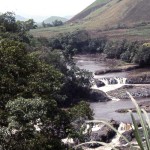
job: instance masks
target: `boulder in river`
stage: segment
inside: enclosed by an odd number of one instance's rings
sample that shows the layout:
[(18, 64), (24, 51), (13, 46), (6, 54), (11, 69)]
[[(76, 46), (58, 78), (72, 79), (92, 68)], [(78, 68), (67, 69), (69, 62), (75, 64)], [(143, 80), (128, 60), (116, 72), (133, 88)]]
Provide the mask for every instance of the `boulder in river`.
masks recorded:
[[(127, 138), (129, 142), (132, 141), (133, 137), (134, 139), (134, 135), (133, 130), (128, 130), (130, 131), (124, 131), (126, 132), (122, 133), (123, 136)], [(119, 140), (122, 145), (128, 143), (121, 137), (120, 136)]]
[[(99, 141), (107, 143), (109, 143), (116, 134), (116, 132), (106, 125), (104, 125), (100, 130), (91, 132), (90, 139), (93, 141)], [(119, 123), (113, 120), (111, 120), (110, 123), (113, 127), (117, 129), (119, 127)]]
[(106, 85), (101, 81), (97, 79), (95, 79), (95, 83), (97, 87), (102, 87)]
[(93, 89), (90, 91), (90, 95), (89, 93), (90, 97), (89, 95), (90, 101), (95, 102), (106, 102), (111, 100), (107, 95), (105, 92), (99, 90)]

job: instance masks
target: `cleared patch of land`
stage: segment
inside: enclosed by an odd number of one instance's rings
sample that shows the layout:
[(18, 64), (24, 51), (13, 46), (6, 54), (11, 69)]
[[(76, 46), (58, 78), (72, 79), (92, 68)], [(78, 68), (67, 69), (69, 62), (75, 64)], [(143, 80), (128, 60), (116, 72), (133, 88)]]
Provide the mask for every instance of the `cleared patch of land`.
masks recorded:
[(42, 28), (34, 29), (30, 31), (31, 34), (36, 37), (43, 37), (50, 38), (56, 36), (60, 34), (63, 34), (69, 32), (73, 32), (77, 30), (80, 30), (85, 29), (80, 25), (73, 26), (69, 25), (65, 25), (61, 26), (55, 27)]
[[(148, 25), (146, 25), (132, 28), (126, 29), (120, 29), (104, 30), (88, 30), (89, 34), (94, 38), (99, 37), (108, 37), (108, 39), (116, 40), (120, 40), (125, 39), (136, 41), (134, 40), (141, 41), (149, 41), (150, 39), (150, 24)], [(30, 32), (33, 36), (38, 37), (42, 37), (51, 38), (60, 34), (63, 34), (69, 32), (73, 32), (79, 30), (84, 30), (84, 28), (82, 24), (77, 24), (79, 25), (66, 25), (58, 27), (41, 28), (32, 30)]]

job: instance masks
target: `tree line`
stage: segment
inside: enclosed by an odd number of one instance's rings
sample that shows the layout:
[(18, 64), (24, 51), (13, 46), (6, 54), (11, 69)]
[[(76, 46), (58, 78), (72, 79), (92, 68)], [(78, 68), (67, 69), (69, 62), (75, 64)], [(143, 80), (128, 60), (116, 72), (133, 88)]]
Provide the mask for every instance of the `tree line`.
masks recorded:
[(57, 19), (51, 23), (45, 23), (43, 20), (42, 25), (42, 27), (46, 28), (47, 27), (53, 27), (62, 26), (63, 24), (64, 23), (60, 20), (57, 20)]
[[(129, 63), (135, 63), (140, 65), (141, 66), (149, 66), (150, 64), (150, 43), (146, 43), (141, 41), (128, 41), (127, 39), (119, 40), (110, 40), (106, 37), (91, 38), (89, 34), (86, 30), (79, 30), (72, 33), (68, 33), (57, 35), (59, 36), (54, 38), (48, 39), (42, 39), (47, 45), (56, 49), (62, 49), (65, 54), (66, 55), (71, 54), (69, 55), (80, 54), (91, 54), (102, 53), (106, 54), (106, 57), (109, 58), (121, 59), (122, 60)], [(38, 39), (41, 40), (41, 38)]]

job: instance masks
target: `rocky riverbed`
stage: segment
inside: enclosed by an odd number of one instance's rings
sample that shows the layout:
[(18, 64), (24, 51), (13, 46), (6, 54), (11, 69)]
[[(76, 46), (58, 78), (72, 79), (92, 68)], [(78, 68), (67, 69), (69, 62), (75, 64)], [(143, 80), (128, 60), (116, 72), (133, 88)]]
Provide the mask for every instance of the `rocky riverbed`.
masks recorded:
[[(119, 150), (129, 150), (129, 146), (125, 140), (117, 133), (109, 127), (107, 125), (103, 125), (103, 127), (101, 123), (101, 125), (102, 127), (98, 130), (90, 132), (88, 136), (88, 141), (94, 141), (94, 142), (89, 144), (90, 143), (85, 144), (81, 147), (85, 150), (112, 150), (112, 147), (114, 147)], [(131, 124), (125, 123), (119, 123), (113, 120), (112, 119), (109, 123), (116, 129), (117, 129), (119, 133), (120, 133), (130, 142), (135, 146), (137, 147), (137, 142), (136, 142), (133, 130), (131, 126)], [(95, 142), (97, 141), (103, 142), (107, 143), (107, 146), (103, 146)], [(142, 136), (143, 136), (141, 128), (139, 128), (140, 134)], [(135, 148), (134, 150), (139, 150), (139, 148)], [(93, 125), (95, 126), (99, 126), (98, 122), (97, 125)], [(140, 124), (137, 125), (140, 127)]]
[(111, 91), (110, 91), (106, 93), (109, 94), (111, 96), (121, 99), (130, 99), (126, 92), (128, 91), (134, 98), (145, 98), (150, 97), (150, 85), (146, 84), (148, 85), (144, 85), (145, 84), (141, 85), (125, 85), (122, 87), (118, 89)]
[(102, 70), (99, 70), (95, 71), (95, 75), (99, 75), (109, 73), (113, 73), (122, 72), (134, 70), (140, 67), (137, 65), (131, 64), (129, 65), (121, 66), (120, 68), (120, 66), (115, 68), (111, 68)]
[[(136, 73), (136, 71), (133, 73), (129, 73), (127, 77), (127, 83), (130, 84), (150, 84), (150, 68), (145, 68), (148, 70), (145, 72), (143, 72), (142, 69), (140, 69), (139, 68), (139, 72)], [(140, 70), (142, 71), (140, 73)]]
[[(150, 101), (145, 101), (147, 102), (141, 102), (137, 105), (139, 105), (141, 109), (143, 109), (148, 113), (150, 113)], [(130, 109), (132, 112), (137, 112), (136, 109), (137, 108), (128, 108), (126, 109), (120, 109), (116, 110), (116, 112), (121, 113), (128, 113)]]
[[(129, 64), (122, 62), (118, 60), (112, 60), (108, 59), (104, 56), (96, 56), (90, 55), (92, 56), (80, 56), (80, 59), (76, 58), (77, 64), (81, 69), (85, 69), (89, 71), (93, 72), (94, 76), (95, 83), (90, 94), (91, 107), (94, 111), (95, 115), (95, 119), (106, 119), (109, 121), (113, 119), (118, 121), (120, 127), (120, 121), (125, 125), (132, 122), (129, 113), (125, 113), (129, 110), (135, 111), (134, 105), (132, 103), (129, 99), (128, 95), (126, 93), (127, 90), (135, 99), (139, 99), (140, 103), (139, 102), (140, 107), (145, 109), (148, 112), (150, 112), (150, 102), (143, 102), (143, 98), (150, 98), (150, 68), (141, 68), (134, 64)], [(103, 126), (101, 129), (94, 131), (90, 132), (89, 138), (94, 141), (100, 141), (107, 142), (108, 144), (112, 143), (111, 139), (116, 139), (114, 140), (118, 141), (113, 143), (118, 150), (127, 150), (130, 148), (126, 145), (125, 147), (126, 142), (107, 127)], [(134, 139), (133, 130), (125, 130), (120, 132), (129, 139), (128, 140), (133, 142), (137, 144)], [(100, 146), (94, 144), (93, 146), (95, 150), (112, 150), (106, 146), (101, 146), (95, 149), (95, 147)], [(88, 145), (84, 148), (87, 150), (92, 148), (92, 146)], [(126, 84), (124, 81), (126, 78)], [(119, 80), (122, 81), (124, 82), (119, 82)], [(95, 102), (96, 103), (92, 103), (92, 101)], [(104, 88), (108, 90), (104, 90)], [(116, 98), (115, 100), (112, 98)], [(103, 93), (102, 91), (99, 90), (103, 90)], [(118, 129), (120, 128), (115, 128)]]

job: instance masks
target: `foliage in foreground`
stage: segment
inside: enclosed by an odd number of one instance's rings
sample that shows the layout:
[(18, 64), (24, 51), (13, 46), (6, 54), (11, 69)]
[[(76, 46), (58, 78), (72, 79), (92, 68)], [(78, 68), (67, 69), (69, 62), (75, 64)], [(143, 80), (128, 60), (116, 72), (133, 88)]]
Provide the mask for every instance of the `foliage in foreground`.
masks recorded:
[[(135, 119), (133, 112), (130, 111), (131, 116), (133, 125), (133, 130), (137, 144), (139, 145), (137, 146), (132, 145), (132, 143), (128, 141), (128, 139), (117, 131), (114, 127), (111, 126), (108, 122), (99, 120), (99, 123), (101, 123), (105, 124), (115, 131), (117, 135), (118, 133), (127, 143), (129, 147), (128, 148), (128, 149), (133, 150), (150, 150), (150, 135), (149, 137), (150, 129), (150, 119), (147, 112), (143, 109), (140, 109), (140, 108), (137, 103), (135, 99), (128, 93), (128, 94), (131, 99), (133, 103), (136, 108), (137, 113), (140, 123), (140, 124), (142, 128), (142, 134), (141, 131), (139, 129), (137, 122)], [(74, 147), (74, 149), (77, 149), (85, 145), (90, 144), (99, 144), (104, 146), (109, 147), (114, 150), (118, 150), (117, 148), (110, 144), (98, 141), (92, 141), (88, 142), (82, 143)]]

